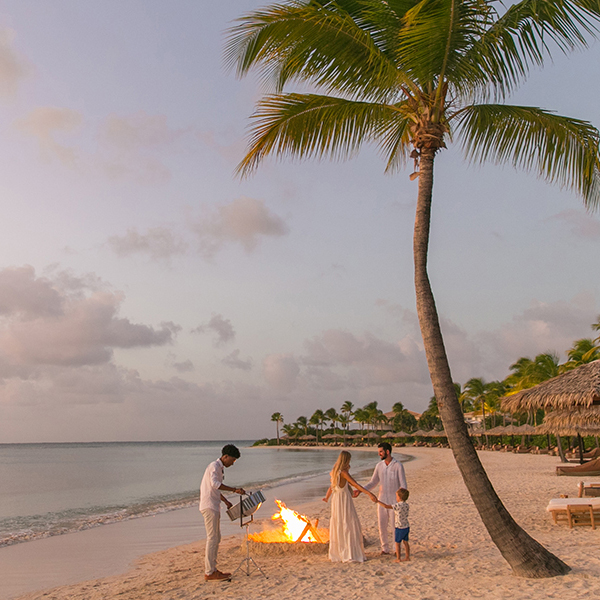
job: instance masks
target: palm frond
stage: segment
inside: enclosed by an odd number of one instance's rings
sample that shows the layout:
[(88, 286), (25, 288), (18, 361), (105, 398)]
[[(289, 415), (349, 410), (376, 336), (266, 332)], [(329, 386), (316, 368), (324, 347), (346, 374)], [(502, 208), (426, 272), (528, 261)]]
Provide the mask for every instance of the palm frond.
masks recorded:
[(365, 15), (360, 16), (359, 9), (363, 3), (349, 0), (334, 2), (288, 0), (286, 4), (278, 4), (252, 12), (239, 19), (237, 24), (229, 30), (225, 53), (225, 64), (236, 69), (239, 76), (245, 75), (251, 69), (256, 67), (264, 81), (273, 80), (277, 91), (281, 91), (286, 83), (295, 80), (301, 80), (325, 89), (365, 99), (381, 99), (393, 97), (398, 91), (400, 77), (394, 65), (373, 38), (368, 27), (361, 27), (357, 20), (364, 25)]
[(496, 16), (495, 9), (491, 15), (493, 21), (467, 51), (458, 55), (451, 77), (451, 84), (463, 94), (469, 92), (483, 99), (490, 98), (490, 92), (497, 98), (504, 98), (525, 78), (532, 66), (541, 65), (545, 57), (549, 56), (550, 44), (554, 44), (564, 53), (588, 46), (588, 38), (595, 36), (600, 15), (600, 2), (596, 0), (523, 0), (508, 8), (502, 16)]
[(378, 143), (382, 151), (387, 152), (390, 161), (397, 163), (405, 151), (402, 144), (410, 142), (407, 136), (409, 119), (402, 104), (393, 106), (377, 103), (360, 102), (334, 97), (311, 94), (278, 94), (264, 97), (260, 102), (253, 116), (254, 124), (251, 129), (251, 137), (247, 154), (238, 167), (237, 172), (244, 176), (253, 171), (266, 156), (272, 154), (278, 157), (307, 157), (343, 159), (354, 155), (362, 144), (370, 141)]
[(467, 107), (457, 117), (458, 130), (468, 157), (479, 162), (491, 160), (496, 163), (511, 163), (515, 166), (534, 171), (547, 180), (574, 189), (581, 194), (588, 208), (595, 208), (600, 200), (600, 160), (599, 145), (600, 135), (597, 129), (588, 122), (561, 116), (539, 108), (493, 104), (484, 104)]

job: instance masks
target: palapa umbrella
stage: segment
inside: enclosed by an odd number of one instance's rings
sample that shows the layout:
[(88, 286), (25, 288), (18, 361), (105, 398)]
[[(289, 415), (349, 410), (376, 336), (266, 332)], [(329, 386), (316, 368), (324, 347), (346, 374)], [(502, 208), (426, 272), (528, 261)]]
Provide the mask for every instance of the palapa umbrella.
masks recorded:
[(429, 433), (419, 429), (411, 434), (414, 437), (426, 437), (428, 434)]
[(511, 412), (528, 411), (540, 409), (547, 409), (561, 410), (577, 406), (588, 407), (595, 405), (600, 405), (600, 359), (580, 366), (530, 388), (506, 397), (502, 400), (502, 409)]
[(578, 436), (579, 454), (580, 465), (584, 462), (583, 457), (584, 450), (582, 436), (591, 435), (597, 436), (600, 435), (600, 407), (593, 406), (589, 408), (576, 407), (570, 410), (560, 410), (547, 413), (544, 419), (544, 423), (536, 428), (536, 433), (541, 433), (548, 434), (552, 433), (567, 436)]
[(504, 426), (497, 426), (485, 432), (489, 435), (496, 435), (500, 436), (506, 434), (506, 427)]
[(394, 437), (397, 438), (404, 438), (409, 437), (414, 434), (407, 433), (403, 431), (398, 431), (400, 432), (394, 432)]
[(382, 436), (383, 439), (389, 439), (396, 438), (397, 436), (395, 432), (390, 431)]
[[(588, 408), (600, 405), (600, 359), (580, 366), (530, 388), (504, 398), (502, 402), (502, 409), (512, 412), (537, 410), (541, 408), (547, 411), (555, 410), (559, 411)], [(578, 438), (581, 456), (579, 460), (583, 460), (583, 442), (579, 433)], [(562, 448), (559, 443), (559, 449), (563, 461)], [(556, 431), (556, 435), (561, 435)]]
[(315, 435), (309, 434), (305, 434), (307, 435), (300, 436), (300, 438), (298, 439), (305, 440), (315, 440), (317, 439)]

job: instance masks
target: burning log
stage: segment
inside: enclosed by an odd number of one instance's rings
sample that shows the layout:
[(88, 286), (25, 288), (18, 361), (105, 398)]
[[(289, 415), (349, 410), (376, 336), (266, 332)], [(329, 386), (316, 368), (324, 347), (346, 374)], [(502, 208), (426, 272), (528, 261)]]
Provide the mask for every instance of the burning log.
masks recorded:
[(267, 529), (261, 532), (248, 535), (253, 553), (257, 550), (259, 554), (277, 554), (288, 551), (293, 547), (301, 553), (317, 553), (326, 552), (328, 547), (329, 531), (323, 528), (318, 529), (318, 520), (313, 524), (308, 517), (286, 507), (282, 501), (275, 500), (280, 510), (272, 516), (272, 521), (281, 520), (281, 526), (277, 529)]

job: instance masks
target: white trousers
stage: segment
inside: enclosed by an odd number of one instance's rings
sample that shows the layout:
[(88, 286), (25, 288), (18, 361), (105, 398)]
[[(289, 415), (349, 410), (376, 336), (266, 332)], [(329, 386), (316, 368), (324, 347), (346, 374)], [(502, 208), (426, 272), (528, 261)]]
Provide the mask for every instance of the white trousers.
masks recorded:
[(391, 525), (393, 530), (395, 520), (394, 515), (394, 511), (386, 508), (379, 504), (378, 505), (378, 522), (380, 537), (382, 551), (388, 553), (392, 552), (392, 547), (390, 543), (389, 526)]
[(215, 511), (208, 509), (201, 511), (204, 519), (206, 534), (205, 559), (205, 574), (209, 575), (217, 570), (217, 557), (219, 544), (221, 540), (220, 525), (220, 512)]

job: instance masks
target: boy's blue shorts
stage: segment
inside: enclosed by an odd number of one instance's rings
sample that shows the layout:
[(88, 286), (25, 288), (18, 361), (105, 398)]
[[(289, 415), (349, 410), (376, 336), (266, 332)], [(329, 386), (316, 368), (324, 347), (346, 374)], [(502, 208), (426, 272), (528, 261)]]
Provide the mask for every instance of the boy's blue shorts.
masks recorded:
[(406, 527), (408, 528), (395, 528), (394, 533), (394, 538), (396, 543), (399, 543), (403, 541), (409, 541), (409, 535), (410, 527)]

